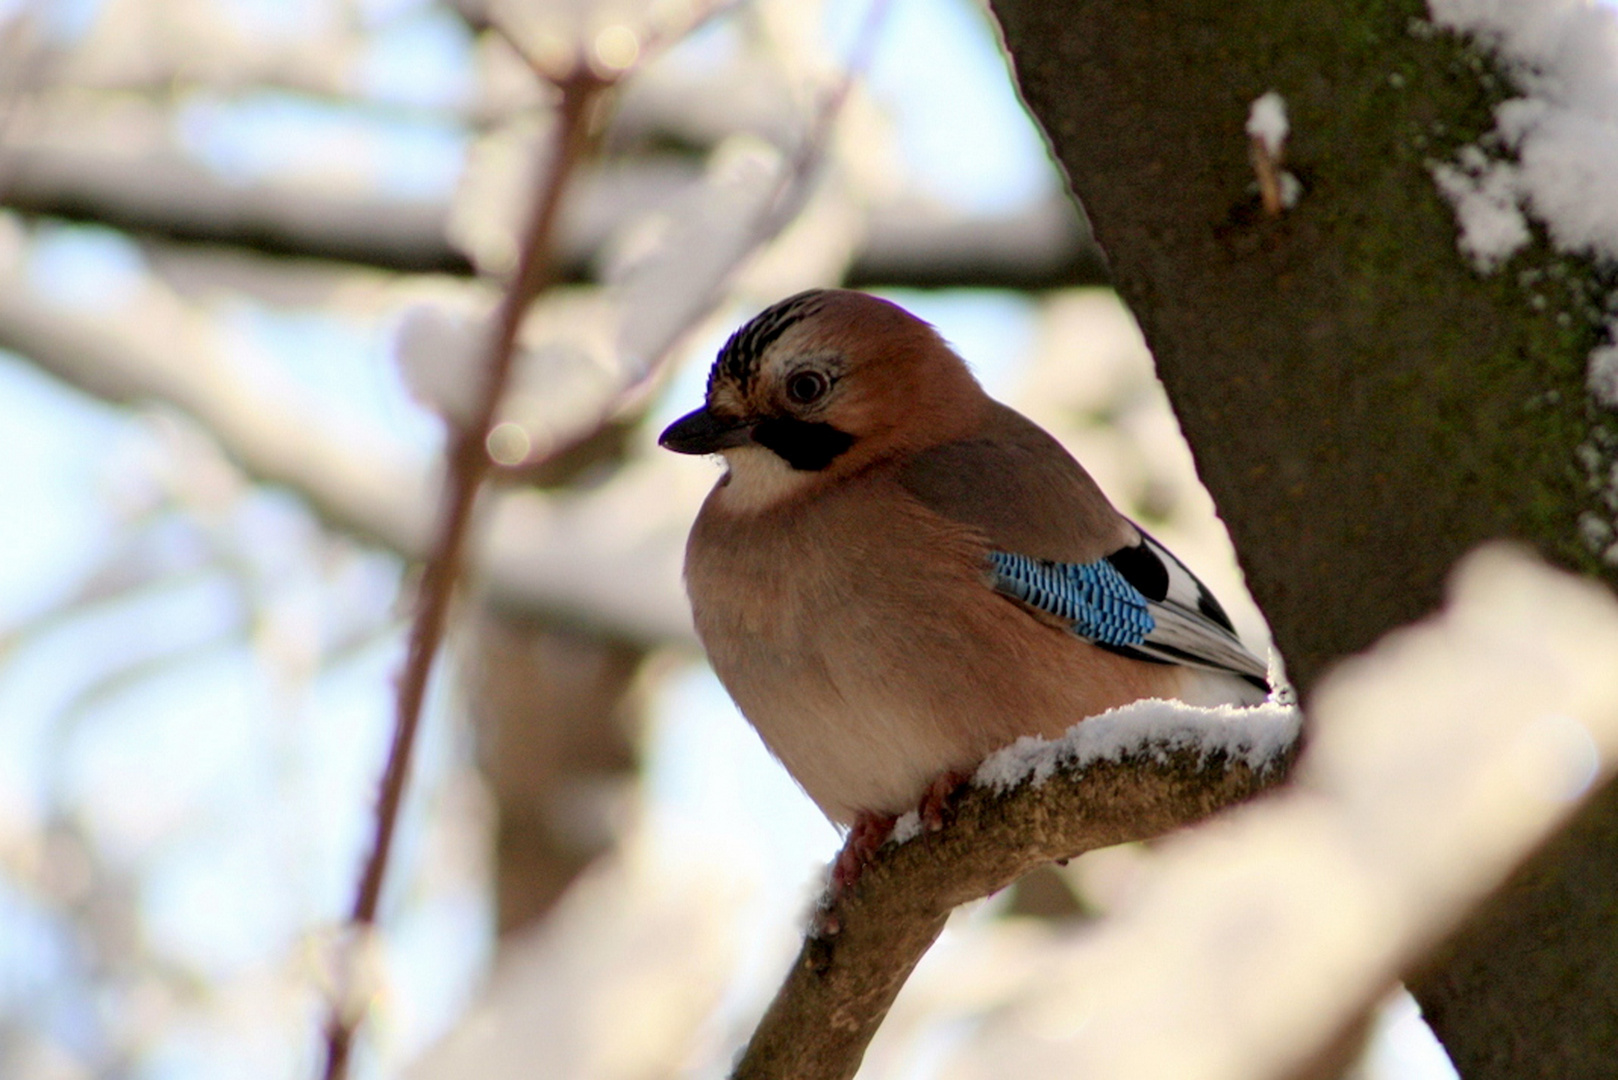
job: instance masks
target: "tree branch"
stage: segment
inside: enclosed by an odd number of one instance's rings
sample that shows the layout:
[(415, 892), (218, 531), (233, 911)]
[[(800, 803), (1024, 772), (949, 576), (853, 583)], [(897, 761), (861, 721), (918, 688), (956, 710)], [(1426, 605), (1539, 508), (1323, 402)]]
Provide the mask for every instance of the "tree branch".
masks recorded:
[[(1287, 778), (1286, 790), (1155, 848), (1150, 872), (1128, 903), (1085, 932), (1046, 938), (1039, 957), (978, 1006), (979, 1029), (953, 1056), (951, 1074), (968, 1077), (1080, 1075), (1098, 1080), (1167, 1076), (1196, 1080), (1295, 1078), (1378, 1000), (1412, 961), (1466, 919), (1613, 769), (1618, 742), (1618, 605), (1598, 586), (1549, 570), (1517, 549), (1498, 546), (1471, 554), (1453, 577), (1443, 614), (1387, 636), (1328, 675), (1312, 700), (1310, 753), (1289, 770), (1295, 751), (1296, 716), (1272, 707), (1231, 718), (1161, 702), (1143, 702), (1082, 722), (1060, 743), (1067, 761), (1042, 788), (1024, 784), (1005, 796), (970, 788), (944, 832), (882, 851), (878, 863), (822, 921), (839, 932), (809, 940), (737, 1070), (736, 1077), (838, 1080), (854, 1076), (866, 1043), (953, 905), (986, 894), (1040, 861), (1181, 826)], [(976, 782), (1018, 783), (1018, 762), (1053, 769), (1038, 740), (1024, 740), (987, 761)]]
[[(430, 461), (381, 433), (367, 434), (351, 420), (332, 412), (271, 367), (249, 368), (202, 329), (205, 320), (183, 304), (168, 305), (150, 292), (131, 305), (96, 314), (47, 303), (16, 274), (0, 274), (0, 347), (14, 351), (57, 378), (93, 396), (115, 403), (163, 402), (195, 419), (239, 467), (257, 480), (293, 489), (326, 523), (416, 560), (427, 553), (435, 479)], [(523, 490), (494, 495), (479, 560), (481, 582), (494, 602), (643, 644), (690, 639), (689, 617), (679, 582), (679, 561), (690, 510), (653, 476), (630, 475), (592, 492), (561, 498)]]
[[(623, 73), (597, 74), (577, 57), (566, 72), (547, 71), (536, 60), (533, 70), (561, 92), (552, 144), (544, 155), (545, 179), (536, 189), (530, 215), (518, 249), (517, 265), (496, 312), (472, 416), (452, 428), (437, 532), (422, 574), (404, 669), (399, 679), (394, 737), (383, 774), (371, 851), (362, 873), (349, 925), (362, 933), (375, 924), (429, 676), (443, 636), (454, 589), (459, 580), (477, 494), (493, 465), (486, 445), (514, 366), (519, 333), (532, 301), (557, 278), (556, 256), (563, 196), (589, 147), (596, 108)], [(886, 0), (872, 0), (858, 52), (815, 119), (815, 124), (737, 256), (738, 261), (771, 239), (795, 217), (853, 82), (862, 74)], [(356, 1028), (364, 1017), (364, 1003), (350, 1000), (342, 971), (326, 1027), (326, 1080), (343, 1080)], [(666, 347), (653, 351), (633, 377), (635, 382), (649, 378), (674, 344), (672, 338)]]
[(755, 1032), (733, 1074), (736, 1080), (844, 1080), (855, 1075), (867, 1046), (910, 973), (939, 934), (955, 906), (996, 893), (1035, 867), (1115, 844), (1160, 836), (1266, 791), (1286, 778), (1297, 750), (1293, 742), (1275, 756), (1255, 758), (1248, 748), (1187, 746), (1183, 732), (1140, 741), (1135, 748), (1112, 759), (1102, 757), (1061, 768), (1043, 784), (1025, 783), (1002, 795), (986, 786), (971, 786), (959, 792), (944, 830), (883, 848), (851, 889), (820, 913), (818, 924), (829, 932), (811, 932), (787, 978)]
[[(391, 271), (471, 275), (473, 264), (447, 237), (448, 200), (333, 191), (287, 181), (231, 183), (172, 148), (110, 146), (102, 131), (56, 132), (49, 144), (21, 137), (7, 140), (0, 204), (19, 212), (96, 223), (168, 243), (222, 245), (270, 255), (330, 261)], [(1068, 199), (1056, 195), (1009, 214), (965, 215), (912, 196), (881, 202), (869, 209), (867, 234), (850, 270), (850, 282), (924, 286), (1047, 287), (1103, 281), (1106, 273), (1087, 231)], [(592, 260), (624, 222), (654, 210), (702, 178), (700, 163), (692, 159), (662, 154), (617, 163), (609, 170), (583, 170), (559, 239), (559, 270), (568, 281), (592, 278)]]

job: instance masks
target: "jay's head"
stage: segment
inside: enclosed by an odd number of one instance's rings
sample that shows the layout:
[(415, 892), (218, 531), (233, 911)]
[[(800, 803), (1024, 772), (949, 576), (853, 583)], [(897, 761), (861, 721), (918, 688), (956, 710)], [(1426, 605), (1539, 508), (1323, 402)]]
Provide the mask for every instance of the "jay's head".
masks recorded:
[(932, 327), (889, 302), (862, 293), (843, 290), (811, 290), (776, 303), (738, 330), (723, 347), (710, 372), (705, 406), (681, 418), (662, 433), (660, 444), (682, 454), (724, 453), (733, 465), (764, 450), (798, 473), (838, 475), (892, 454), (916, 450), (960, 435), (975, 425), (984, 396), (968, 370)]

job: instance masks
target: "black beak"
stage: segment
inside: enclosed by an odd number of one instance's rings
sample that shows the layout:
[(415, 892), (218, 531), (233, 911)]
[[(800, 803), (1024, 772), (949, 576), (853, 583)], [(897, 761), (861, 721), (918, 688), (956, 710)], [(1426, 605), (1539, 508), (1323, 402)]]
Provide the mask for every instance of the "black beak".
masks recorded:
[(672, 451), (684, 454), (712, 454), (727, 448), (743, 445), (751, 441), (752, 425), (744, 420), (719, 416), (704, 407), (691, 412), (672, 423), (660, 436), (658, 444)]

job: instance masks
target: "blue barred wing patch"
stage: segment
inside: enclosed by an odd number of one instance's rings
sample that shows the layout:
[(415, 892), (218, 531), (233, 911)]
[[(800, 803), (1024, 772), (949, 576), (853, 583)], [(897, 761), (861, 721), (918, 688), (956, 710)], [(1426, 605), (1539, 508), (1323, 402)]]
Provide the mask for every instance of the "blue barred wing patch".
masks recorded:
[(1097, 642), (1118, 647), (1139, 645), (1156, 627), (1147, 599), (1107, 559), (1087, 564), (1059, 563), (1001, 551), (991, 551), (989, 556), (997, 591), (1070, 623), (1074, 633)]

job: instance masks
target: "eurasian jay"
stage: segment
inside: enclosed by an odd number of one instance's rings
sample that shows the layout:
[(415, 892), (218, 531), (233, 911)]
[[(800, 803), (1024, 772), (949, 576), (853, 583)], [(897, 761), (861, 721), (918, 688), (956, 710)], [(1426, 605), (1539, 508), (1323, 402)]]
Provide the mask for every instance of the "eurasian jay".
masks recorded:
[(776, 757), (828, 817), (855, 830), (838, 875), (846, 878), (880, 844), (895, 816), (918, 806), (936, 816), (936, 800), (988, 754), (1024, 735), (1056, 737), (1082, 719), (1141, 698), (1173, 698), (1195, 704), (1258, 704), (1268, 693), (1266, 665), (1241, 645), (1221, 605), (1178, 559), (1115, 509), (1085, 470), (1042, 428), (989, 396), (932, 327), (885, 300), (849, 290), (811, 290), (776, 303), (747, 323), (722, 348), (708, 378), (706, 404), (666, 428), (660, 445), (683, 454), (723, 454), (727, 467), (700, 510), (689, 537), (684, 570), (696, 627), (718, 677)]

